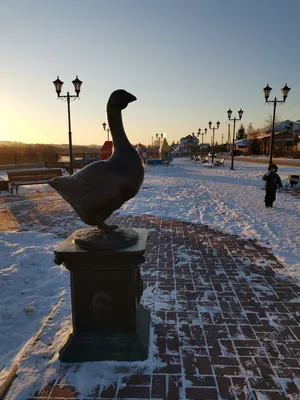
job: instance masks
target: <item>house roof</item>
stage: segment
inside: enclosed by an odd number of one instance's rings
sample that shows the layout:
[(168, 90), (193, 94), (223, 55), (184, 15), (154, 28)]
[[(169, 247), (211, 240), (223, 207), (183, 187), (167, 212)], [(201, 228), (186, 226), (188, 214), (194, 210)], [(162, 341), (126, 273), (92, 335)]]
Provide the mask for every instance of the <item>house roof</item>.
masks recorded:
[(187, 135), (187, 136), (180, 139), (180, 143), (188, 143), (192, 142), (195, 143), (199, 143), (199, 139), (198, 138), (194, 136), (194, 137), (191, 135)]
[(244, 139), (237, 140), (235, 141), (235, 145), (239, 147), (248, 147), (250, 145), (250, 141), (246, 138), (242, 138)]
[[(282, 121), (277, 124), (275, 124), (275, 130), (276, 132), (280, 132), (284, 131), (289, 130), (292, 132), (296, 132), (300, 130), (300, 123), (294, 121), (288, 120), (284, 120), (286, 121)], [(269, 126), (259, 129), (258, 132), (263, 133), (269, 132), (272, 131), (272, 125), (269, 125)]]
[[(289, 140), (290, 139), (292, 140), (294, 133), (293, 131), (289, 131), (285, 130), (285, 131), (278, 132), (274, 132), (274, 136), (280, 136), (280, 135), (284, 136), (285, 140)], [(271, 136), (271, 132), (269, 132), (257, 137), (258, 140), (270, 137)]]

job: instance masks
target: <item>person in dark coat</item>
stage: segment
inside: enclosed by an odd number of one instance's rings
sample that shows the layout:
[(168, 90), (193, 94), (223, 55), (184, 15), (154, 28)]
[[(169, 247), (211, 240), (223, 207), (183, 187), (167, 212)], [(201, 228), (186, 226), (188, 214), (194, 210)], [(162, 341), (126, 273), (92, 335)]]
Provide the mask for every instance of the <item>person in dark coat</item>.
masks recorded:
[(278, 169), (277, 165), (273, 164), (270, 164), (268, 168), (268, 172), (264, 175), (262, 179), (266, 182), (265, 189), (266, 187), (265, 204), (266, 208), (273, 207), (273, 203), (276, 199), (276, 195), (277, 187), (282, 187), (282, 183), (280, 178), (278, 174), (277, 173)]

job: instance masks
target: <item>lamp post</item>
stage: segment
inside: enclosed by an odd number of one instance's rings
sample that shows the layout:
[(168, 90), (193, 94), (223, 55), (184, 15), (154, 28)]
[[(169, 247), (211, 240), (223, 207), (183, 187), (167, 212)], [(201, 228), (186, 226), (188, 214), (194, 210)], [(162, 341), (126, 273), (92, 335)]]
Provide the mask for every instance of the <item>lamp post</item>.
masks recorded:
[(204, 132), (201, 132), (201, 128), (199, 128), (198, 131), (198, 138), (200, 134), (202, 135), (201, 148), (201, 158), (203, 161), (203, 137), (206, 133), (207, 135), (207, 128), (204, 129)]
[(160, 148), (160, 139), (164, 138), (163, 137), (163, 134), (162, 133), (160, 134), (157, 133), (156, 136), (156, 138), (159, 142), (159, 147), (158, 154), (159, 156)]
[(76, 79), (72, 81), (76, 94), (77, 95), (70, 95), (68, 90), (67, 95), (61, 95), (61, 90), (63, 83), (59, 78), (57, 75), (57, 79), (52, 83), (56, 86), (55, 87), (58, 97), (58, 99), (65, 101), (67, 101), (68, 111), (68, 124), (69, 146), (69, 155), (70, 159), (69, 172), (71, 176), (73, 173), (73, 163), (72, 142), (71, 122), (70, 111), (70, 101), (72, 100), (73, 101), (80, 97), (79, 96), (80, 90), (82, 83), (78, 78), (76, 75)]
[(232, 112), (230, 108), (227, 112), (228, 116), (228, 118), (230, 121), (234, 121), (233, 126), (232, 143), (232, 149), (231, 166), (230, 170), (234, 170), (234, 146), (235, 130), (235, 126), (236, 120), (241, 120), (241, 119), (243, 115), (243, 111), (241, 108), (238, 112), (239, 116), (239, 118), (233, 117), (235, 118), (231, 118)]
[(273, 100), (268, 100), (272, 89), (267, 83), (267, 86), (263, 89), (266, 103), (270, 105), (273, 104), (273, 113), (272, 130), (270, 140), (270, 153), (269, 164), (273, 163), (272, 162), (273, 150), (274, 142), (275, 124), (275, 120), (276, 108), (277, 104), (281, 104), (285, 103), (287, 97), (290, 90), (291, 90), (287, 85), (287, 84), (282, 88), (281, 89), (283, 100), (277, 100), (276, 96)]
[(163, 137), (163, 133), (159, 134), (156, 134), (156, 139), (158, 139), (159, 141), (159, 146), (160, 148), (160, 139), (164, 138)]
[(192, 158), (194, 154), (194, 142), (195, 134), (194, 132), (190, 135), (192, 135), (192, 137), (189, 141), (189, 149), (190, 157), (192, 160)]
[(106, 130), (106, 125), (107, 125), (105, 122), (101, 125), (103, 126), (103, 130), (107, 132), (107, 141), (109, 141), (109, 134), (110, 130), (108, 127)]
[(230, 135), (230, 124), (229, 122), (225, 122), (227, 125), (228, 123), (228, 131), (227, 146), (227, 154), (229, 157), (230, 147), (231, 138)]
[(212, 164), (213, 166), (214, 158), (214, 137), (215, 129), (219, 129), (220, 124), (219, 120), (216, 124), (216, 127), (212, 127), (212, 123), (211, 121), (207, 124), (209, 125), (209, 129), (212, 129), (213, 130), (212, 145)]

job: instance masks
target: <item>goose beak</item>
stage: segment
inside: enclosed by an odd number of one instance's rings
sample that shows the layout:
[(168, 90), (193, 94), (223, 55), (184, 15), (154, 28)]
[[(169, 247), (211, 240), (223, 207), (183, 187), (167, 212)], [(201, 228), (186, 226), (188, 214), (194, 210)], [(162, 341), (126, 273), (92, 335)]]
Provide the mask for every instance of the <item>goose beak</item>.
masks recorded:
[(127, 94), (129, 94), (128, 103), (132, 102), (137, 100), (137, 98), (133, 95), (129, 93)]

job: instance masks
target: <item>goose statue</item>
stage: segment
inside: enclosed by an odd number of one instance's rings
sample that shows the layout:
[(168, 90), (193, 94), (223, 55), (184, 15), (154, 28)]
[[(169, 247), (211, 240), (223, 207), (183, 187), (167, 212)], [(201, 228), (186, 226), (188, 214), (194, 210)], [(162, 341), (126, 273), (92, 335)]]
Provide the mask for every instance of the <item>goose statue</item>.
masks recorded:
[(112, 213), (137, 194), (144, 179), (144, 166), (141, 157), (129, 141), (124, 130), (121, 111), (126, 108), (129, 103), (135, 101), (136, 97), (122, 89), (114, 91), (110, 96), (107, 105), (107, 117), (113, 141), (114, 151), (111, 157), (107, 160), (98, 161), (88, 165), (71, 176), (58, 177), (48, 181), (49, 185), (55, 189), (73, 208), (85, 224), (98, 227), (96, 228), (78, 230), (73, 242), (79, 247), (85, 249), (107, 249), (125, 247), (137, 242), (138, 238), (135, 231), (121, 228), (115, 225), (109, 225), (104, 222)]

